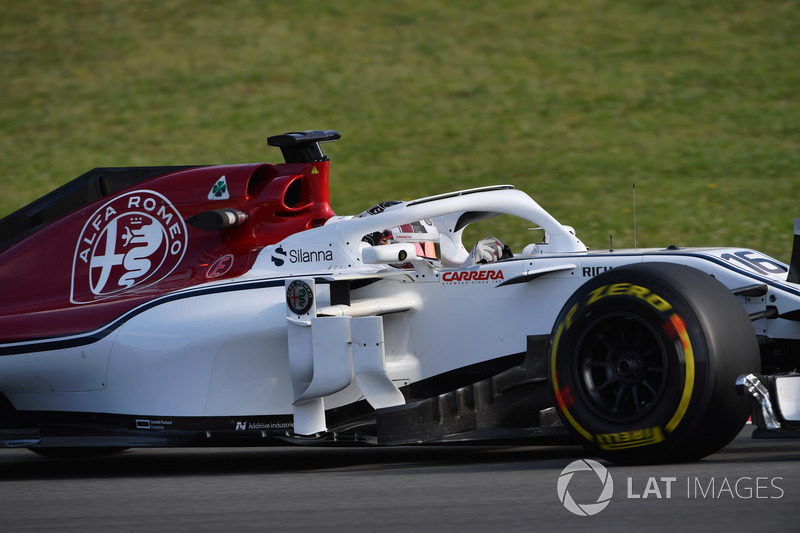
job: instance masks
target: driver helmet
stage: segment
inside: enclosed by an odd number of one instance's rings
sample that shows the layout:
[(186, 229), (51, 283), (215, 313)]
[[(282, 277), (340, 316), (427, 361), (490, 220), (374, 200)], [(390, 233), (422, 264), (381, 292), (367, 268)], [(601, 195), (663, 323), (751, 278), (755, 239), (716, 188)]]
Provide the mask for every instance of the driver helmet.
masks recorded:
[[(439, 231), (430, 220), (423, 220), (405, 224), (363, 236), (362, 241), (374, 246), (393, 243), (414, 243), (418, 257), (433, 260), (441, 260), (440, 237)], [(359, 214), (357, 218), (373, 215), (381, 213), (388, 208), (402, 202), (396, 201), (388, 201), (379, 203)]]
[(391, 228), (383, 231), (380, 238), (380, 244), (399, 243), (414, 243), (418, 257), (433, 260), (441, 260), (440, 237), (438, 229), (434, 226), (430, 220), (422, 220)]

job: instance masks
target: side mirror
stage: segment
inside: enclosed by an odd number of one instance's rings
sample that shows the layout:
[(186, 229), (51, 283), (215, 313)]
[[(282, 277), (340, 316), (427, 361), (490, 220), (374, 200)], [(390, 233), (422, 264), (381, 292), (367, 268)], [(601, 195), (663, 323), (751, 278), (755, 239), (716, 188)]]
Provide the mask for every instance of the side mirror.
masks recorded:
[(412, 261), (416, 261), (420, 259), (417, 254), (415, 245), (411, 243), (395, 243), (383, 245), (370, 246), (363, 249), (362, 254), (362, 260), (364, 264), (379, 264), (402, 263)]

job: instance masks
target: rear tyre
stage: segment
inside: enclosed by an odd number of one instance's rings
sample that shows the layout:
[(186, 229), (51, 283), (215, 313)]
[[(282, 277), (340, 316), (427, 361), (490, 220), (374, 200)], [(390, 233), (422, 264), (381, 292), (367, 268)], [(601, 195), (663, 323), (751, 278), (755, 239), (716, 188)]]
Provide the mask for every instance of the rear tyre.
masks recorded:
[(759, 370), (759, 351), (754, 330), (744, 308), (725, 286), (701, 271), (678, 264), (648, 263), (613, 269), (587, 282), (569, 299), (556, 320), (551, 337), (549, 371), (557, 409), (572, 433), (588, 450), (602, 458), (625, 465), (697, 460), (720, 449), (736, 436), (748, 418), (748, 399), (736, 395), (734, 383), (738, 375)]

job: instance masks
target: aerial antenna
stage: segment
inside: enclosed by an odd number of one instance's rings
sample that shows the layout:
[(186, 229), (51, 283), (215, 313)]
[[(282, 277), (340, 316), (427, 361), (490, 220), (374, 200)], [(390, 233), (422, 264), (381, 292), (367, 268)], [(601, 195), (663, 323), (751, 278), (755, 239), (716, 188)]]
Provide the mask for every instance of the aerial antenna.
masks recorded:
[(636, 214), (636, 200), (635, 187), (635, 183), (633, 183), (633, 226), (634, 246), (634, 250), (638, 249), (637, 248), (637, 235)]

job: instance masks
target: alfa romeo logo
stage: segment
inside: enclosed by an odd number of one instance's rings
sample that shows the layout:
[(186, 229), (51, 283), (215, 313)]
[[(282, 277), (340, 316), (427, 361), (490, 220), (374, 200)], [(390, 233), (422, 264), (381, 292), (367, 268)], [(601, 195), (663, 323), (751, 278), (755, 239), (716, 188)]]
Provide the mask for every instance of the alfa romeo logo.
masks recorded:
[[(559, 499), (566, 509), (579, 516), (591, 516), (600, 512), (608, 506), (613, 495), (613, 479), (605, 467), (596, 461), (589, 459), (581, 459), (570, 463), (561, 473), (557, 485)], [(599, 480), (602, 487), (600, 494), (595, 502), (579, 504), (574, 500), (569, 491), (568, 487), (576, 472), (592, 471)]]
[(187, 238), (186, 226), (178, 210), (161, 194), (148, 190), (138, 190), (118, 196), (95, 211), (84, 225), (77, 243), (73, 263), (71, 301), (76, 304), (87, 303), (118, 295), (136, 287), (149, 286), (163, 279), (177, 267), (186, 250)]
[(292, 312), (298, 315), (306, 314), (311, 309), (313, 302), (313, 292), (310, 286), (302, 280), (295, 280), (290, 283), (287, 288), (286, 298), (288, 306)]

